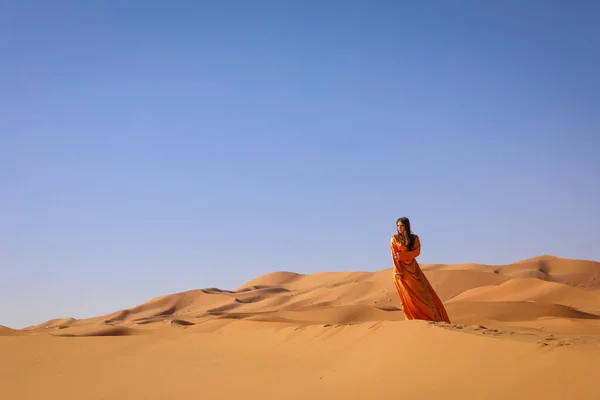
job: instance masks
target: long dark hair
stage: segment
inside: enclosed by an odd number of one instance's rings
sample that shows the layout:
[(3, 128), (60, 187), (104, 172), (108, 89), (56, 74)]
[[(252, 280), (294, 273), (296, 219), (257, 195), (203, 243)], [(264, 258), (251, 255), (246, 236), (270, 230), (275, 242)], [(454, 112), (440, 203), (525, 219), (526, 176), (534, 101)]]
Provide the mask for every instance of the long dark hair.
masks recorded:
[(407, 247), (409, 251), (412, 251), (413, 249), (414, 244), (415, 240), (414, 239), (414, 235), (411, 230), (410, 220), (406, 217), (402, 217), (397, 219), (396, 223), (397, 225), (399, 221), (404, 226), (406, 234), (406, 237), (398, 233), (398, 237)]

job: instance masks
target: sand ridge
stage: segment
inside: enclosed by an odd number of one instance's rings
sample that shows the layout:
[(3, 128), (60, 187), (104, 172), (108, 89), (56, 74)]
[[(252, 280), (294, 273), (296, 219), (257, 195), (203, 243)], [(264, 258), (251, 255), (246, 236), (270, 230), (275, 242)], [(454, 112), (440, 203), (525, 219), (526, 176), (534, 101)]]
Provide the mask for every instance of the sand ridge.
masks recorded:
[[(390, 268), (373, 272), (324, 272), (309, 274), (281, 271), (270, 273), (256, 278), (233, 290), (206, 288), (159, 296), (133, 308), (116, 311), (111, 314), (83, 319), (63, 318), (55, 319), (17, 331), (21, 333), (43, 333), (64, 336), (130, 335), (148, 332), (165, 326), (188, 327), (219, 319), (288, 323), (303, 325), (320, 324), (353, 324), (371, 321), (400, 321), (404, 319), (398, 296), (392, 282)], [(600, 262), (567, 259), (550, 256), (541, 256), (507, 265), (453, 264), (422, 265), (422, 268), (447, 308), (453, 323), (471, 325), (479, 324), (505, 330), (548, 330), (555, 333), (582, 334), (600, 333)], [(0, 330), (0, 335), (9, 334), (13, 331)]]

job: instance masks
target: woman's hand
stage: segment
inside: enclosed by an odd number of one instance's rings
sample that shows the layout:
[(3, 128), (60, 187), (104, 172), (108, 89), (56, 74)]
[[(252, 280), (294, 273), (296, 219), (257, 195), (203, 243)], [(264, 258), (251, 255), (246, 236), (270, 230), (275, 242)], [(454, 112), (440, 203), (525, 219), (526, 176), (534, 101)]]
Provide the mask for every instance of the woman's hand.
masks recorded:
[(394, 266), (393, 269), (393, 275), (395, 279), (402, 279), (403, 277), (403, 271), (399, 270), (398, 268)]
[(396, 252), (394, 255), (394, 257), (395, 261), (399, 262), (403, 261), (410, 261), (411, 259), (412, 258), (406, 255), (402, 252)]

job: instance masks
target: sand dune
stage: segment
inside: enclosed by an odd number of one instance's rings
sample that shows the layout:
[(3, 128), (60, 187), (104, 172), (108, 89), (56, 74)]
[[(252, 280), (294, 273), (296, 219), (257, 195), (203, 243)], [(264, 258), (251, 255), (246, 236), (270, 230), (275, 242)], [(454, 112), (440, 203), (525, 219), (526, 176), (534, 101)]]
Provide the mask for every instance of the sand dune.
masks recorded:
[(13, 329), (0, 325), (0, 336), (11, 336), (24, 335), (27, 333), (17, 330)]
[(389, 269), (372, 272), (324, 272), (306, 275), (282, 271), (258, 277), (233, 290), (205, 288), (160, 296), (131, 308), (85, 319), (57, 318), (18, 331), (0, 325), (0, 353), (6, 361), (0, 364), (0, 384), (9, 399), (35, 399), (47, 393), (62, 393), (60, 398), (197, 398), (235, 398), (254, 390), (265, 398), (398, 398), (397, 389), (407, 398), (508, 398), (583, 399), (600, 398), (600, 389), (589, 383), (600, 360), (600, 262), (542, 256), (508, 265), (440, 264), (421, 266), (448, 309), (452, 324), (432, 324), (421, 321), (405, 321)]
[(488, 302), (493, 301), (515, 301), (520, 302), (529, 301), (537, 303), (563, 305), (583, 310), (589, 310), (600, 313), (600, 294), (592, 292), (588, 292), (560, 283), (548, 282), (533, 278), (516, 278), (498, 285), (492, 286), (482, 286), (465, 291), (452, 299), (448, 302), (464, 301), (478, 301), (479, 302), (484, 301)]
[(143, 331), (125, 327), (103, 326), (77, 326), (66, 331), (58, 332), (54, 334), (54, 336), (71, 337), (100, 336), (126, 336), (145, 333)]
[(600, 319), (599, 315), (581, 311), (562, 305), (520, 301), (505, 301), (501, 302), (463, 302), (449, 303), (446, 308), (454, 310), (456, 315), (463, 319), (470, 315), (474, 315), (481, 319), (503, 321), (517, 321), (521, 322), (535, 320), (540, 318), (555, 317), (592, 319)]
[(446, 269), (438, 269), (431, 271), (425, 266), (424, 271), (435, 287), (437, 293), (444, 302), (472, 289), (482, 287), (489, 287), (495, 285), (499, 285), (511, 279), (508, 277), (493, 273), (490, 269), (478, 270), (468, 269), (464, 270), (457, 268), (460, 266), (452, 266)]
[(384, 320), (391, 321), (405, 320), (403, 313), (398, 309), (383, 309), (370, 306), (353, 305), (349, 306), (321, 307), (309, 312), (303, 310), (291, 311), (276, 311), (271, 313), (255, 314), (247, 320), (260, 321), (269, 321), (290, 322), (304, 324), (324, 324), (329, 325), (336, 324), (354, 324), (371, 321), (380, 321)]
[(56, 318), (31, 327), (24, 328), (23, 331), (31, 331), (48, 329), (53, 328), (62, 328), (68, 326), (77, 320), (73, 318)]
[(582, 260), (564, 259), (551, 256), (543, 256), (517, 262), (513, 264), (502, 266), (497, 269), (500, 274), (513, 278), (522, 277), (531, 277), (556, 282), (589, 290), (600, 290), (600, 270), (598, 262)]
[[(324, 324), (357, 323), (376, 320), (395, 321), (403, 319), (398, 296), (392, 283), (390, 269), (374, 272), (324, 272), (305, 275), (293, 272), (280, 271), (258, 277), (233, 290), (213, 288), (199, 289), (157, 297), (141, 305), (102, 316), (78, 320), (71, 318), (54, 319), (25, 329), (21, 332), (42, 332), (64, 335), (86, 335), (104, 331), (103, 326), (117, 326), (140, 330), (147, 330), (164, 326), (190, 326), (214, 319), (244, 319), (267, 322), (292, 322), (300, 324)], [(561, 318), (587, 320), (588, 326), (568, 324), (568, 332), (573, 333), (573, 325), (587, 333), (597, 328), (595, 320), (600, 313), (600, 263), (581, 260), (562, 259), (550, 256), (542, 256), (507, 265), (493, 266), (473, 264), (442, 265), (423, 265), (423, 269), (447, 307), (452, 321), (458, 323), (482, 323), (502, 328), (513, 322), (520, 328), (539, 329), (540, 318)], [(553, 324), (558, 332), (563, 332), (559, 324)]]

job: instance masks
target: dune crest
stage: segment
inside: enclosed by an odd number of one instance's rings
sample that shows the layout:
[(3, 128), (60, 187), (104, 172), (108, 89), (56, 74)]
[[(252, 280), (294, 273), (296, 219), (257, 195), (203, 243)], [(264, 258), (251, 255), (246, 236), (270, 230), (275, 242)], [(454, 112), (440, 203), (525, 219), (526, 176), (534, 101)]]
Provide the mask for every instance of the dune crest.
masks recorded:
[(0, 336), (15, 336), (27, 334), (25, 332), (17, 330), (0, 325)]
[[(92, 318), (81, 319), (65, 318), (55, 319), (15, 332), (44, 333), (63, 336), (126, 335), (162, 328), (187, 329), (212, 321), (225, 320), (241, 320), (295, 324), (303, 326), (321, 324), (355, 324), (371, 321), (399, 321), (404, 319), (398, 296), (392, 282), (389, 268), (374, 272), (324, 272), (309, 274), (281, 271), (260, 276), (232, 290), (206, 288), (159, 296), (135, 307)], [(549, 330), (556, 333), (580, 334), (600, 333), (600, 262), (566, 259), (544, 255), (506, 265), (485, 265), (472, 263), (448, 265), (442, 264), (422, 265), (423, 270), (447, 307), (453, 324), (484, 324), (491, 327), (510, 330)]]

